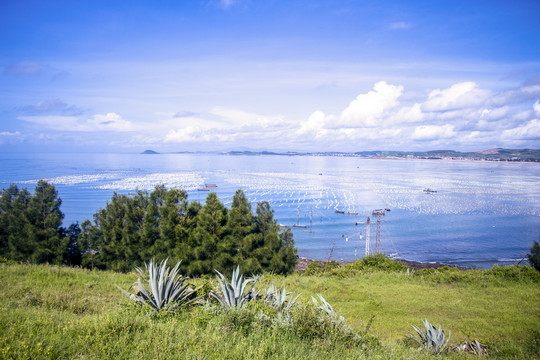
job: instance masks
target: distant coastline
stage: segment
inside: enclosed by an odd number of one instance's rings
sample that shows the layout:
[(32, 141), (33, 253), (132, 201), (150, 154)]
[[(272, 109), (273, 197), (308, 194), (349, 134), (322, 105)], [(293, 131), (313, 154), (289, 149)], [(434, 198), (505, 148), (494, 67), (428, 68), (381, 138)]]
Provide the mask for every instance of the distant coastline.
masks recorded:
[[(540, 162), (540, 149), (510, 149), (496, 148), (474, 152), (462, 152), (451, 150), (435, 150), (422, 152), (402, 151), (371, 151), (349, 152), (293, 152), (251, 151), (247, 150), (243, 151), (213, 152), (170, 152), (174, 154), (216, 154), (238, 156), (323, 156), (346, 157), (353, 157), (377, 159), (437, 160), (455, 161), (508, 162), (515, 162), (536, 163)], [(153, 150), (146, 150), (141, 154), (161, 154)]]

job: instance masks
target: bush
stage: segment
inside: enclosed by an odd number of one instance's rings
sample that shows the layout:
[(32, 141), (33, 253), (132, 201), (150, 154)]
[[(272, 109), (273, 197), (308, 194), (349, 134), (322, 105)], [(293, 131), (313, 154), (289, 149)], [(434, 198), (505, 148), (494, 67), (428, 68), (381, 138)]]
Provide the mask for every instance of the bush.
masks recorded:
[(523, 281), (540, 281), (540, 273), (532, 268), (528, 266), (517, 265), (505, 266), (494, 265), (491, 269), (486, 271), (486, 273), (495, 277), (503, 278), (508, 280)]
[(366, 256), (361, 259), (354, 262), (346, 266), (346, 268), (351, 269), (362, 271), (374, 271), (376, 270), (390, 272), (398, 272), (405, 271), (409, 268), (398, 261), (388, 258), (385, 254), (381, 253), (377, 253)]
[(321, 275), (328, 271), (329, 272), (336, 269), (340, 268), (340, 264), (337, 261), (333, 260), (326, 262), (325, 262), (317, 260), (312, 262), (311, 262), (302, 273), (304, 275)]

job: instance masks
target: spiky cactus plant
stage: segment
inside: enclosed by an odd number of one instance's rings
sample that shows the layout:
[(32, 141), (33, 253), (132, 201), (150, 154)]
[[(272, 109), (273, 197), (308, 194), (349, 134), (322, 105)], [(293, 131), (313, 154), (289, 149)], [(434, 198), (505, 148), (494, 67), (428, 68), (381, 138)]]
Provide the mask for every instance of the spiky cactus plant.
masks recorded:
[(448, 340), (447, 338), (445, 343), (446, 335), (439, 324), (438, 328), (433, 325), (426, 319), (423, 322), (425, 328), (425, 332), (420, 328), (416, 326), (412, 325), (410, 326), (416, 331), (416, 335), (412, 333), (407, 330), (407, 331), (416, 342), (427, 351), (437, 354), (442, 353), (448, 344), (451, 335), (451, 331), (449, 331)]
[(319, 297), (319, 301), (315, 298), (313, 296), (311, 297), (312, 301), (319, 310), (320, 311), (338, 323), (342, 323), (344, 322), (344, 318), (343, 317), (338, 315), (336, 311), (333, 308), (324, 298), (321, 294), (315, 294)]
[[(217, 300), (220, 305), (225, 308), (239, 308), (245, 306), (250, 301), (256, 299), (258, 292), (254, 292), (254, 285), (258, 282), (257, 278), (244, 279), (242, 273), (241, 275), (239, 265), (233, 272), (230, 283), (227, 280), (223, 274), (216, 270), (220, 287), (220, 293), (213, 291), (210, 292), (210, 296)], [(246, 291), (247, 287), (251, 284), (250, 288)]]
[[(166, 266), (167, 259), (163, 260), (158, 266), (152, 258), (149, 263), (145, 264), (146, 272), (137, 266), (135, 269), (139, 276), (137, 281), (132, 286), (137, 292), (133, 294), (117, 286), (122, 292), (133, 300), (141, 304), (148, 305), (152, 308), (157, 311), (175, 306), (175, 307), (188, 305), (200, 301), (201, 297), (194, 297), (197, 291), (200, 287), (194, 289), (186, 282), (189, 278), (184, 278), (178, 271), (181, 262), (179, 261), (172, 269)], [(151, 290), (147, 290), (144, 283), (148, 284)], [(144, 279), (147, 271), (149, 279)]]

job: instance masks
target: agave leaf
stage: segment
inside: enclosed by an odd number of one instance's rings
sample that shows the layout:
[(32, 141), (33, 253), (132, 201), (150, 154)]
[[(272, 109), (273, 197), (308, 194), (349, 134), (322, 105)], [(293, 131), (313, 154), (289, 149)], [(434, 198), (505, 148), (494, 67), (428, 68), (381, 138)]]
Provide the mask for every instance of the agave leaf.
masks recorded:
[[(212, 291), (211, 293), (212, 297), (216, 299), (221, 306), (228, 308), (245, 306), (244, 305), (248, 302), (256, 298), (259, 293), (254, 291), (254, 287), (256, 279), (244, 279), (242, 273), (241, 275), (239, 266), (234, 270), (233, 270), (230, 283), (226, 279), (223, 274), (216, 270), (221, 294)], [(246, 292), (246, 288), (251, 282), (251, 287)]]
[[(137, 288), (137, 294), (130, 294), (122, 289), (122, 292), (137, 302), (148, 305), (158, 311), (166, 307), (184, 305), (194, 302), (190, 298), (194, 292), (186, 282), (187, 278), (184, 278), (179, 272), (180, 261), (172, 269), (167, 266), (167, 259), (163, 260), (158, 266), (153, 258), (145, 266), (146, 271), (139, 267), (134, 268), (138, 276), (137, 282), (131, 288)], [(148, 275), (148, 280), (144, 280), (146, 272)], [(148, 284), (150, 291), (145, 287), (144, 283)]]

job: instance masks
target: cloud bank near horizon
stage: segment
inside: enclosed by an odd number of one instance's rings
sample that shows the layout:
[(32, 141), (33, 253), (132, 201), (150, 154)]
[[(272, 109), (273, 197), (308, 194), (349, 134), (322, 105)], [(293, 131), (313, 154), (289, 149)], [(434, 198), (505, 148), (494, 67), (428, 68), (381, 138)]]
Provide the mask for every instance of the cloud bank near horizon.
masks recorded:
[[(540, 83), (496, 92), (469, 81), (454, 84), (446, 88), (430, 90), (417, 102), (407, 101), (407, 90), (402, 86), (379, 81), (367, 92), (358, 94), (343, 110), (336, 114), (325, 114), (322, 110), (316, 109), (304, 119), (296, 120), (280, 115), (259, 114), (226, 107), (214, 107), (205, 113), (188, 112), (181, 116), (176, 113), (155, 114), (156, 120), (133, 122), (116, 113), (96, 114), (90, 117), (83, 115), (30, 115), (17, 117), (42, 134), (61, 132), (65, 136), (81, 136), (90, 133), (103, 134), (120, 144), (119, 137), (129, 139), (121, 144), (127, 148), (134, 147), (186, 150), (216, 150), (240, 148), (323, 151), (357, 151), (376, 148), (389, 150), (450, 148), (479, 150), (499, 144), (509, 147), (525, 147), (540, 143)], [(0, 136), (12, 140), (25, 138), (25, 134), (20, 132), (2, 132)], [(43, 102), (27, 105), (36, 113), (41, 106), (44, 112), (49, 111)]]

